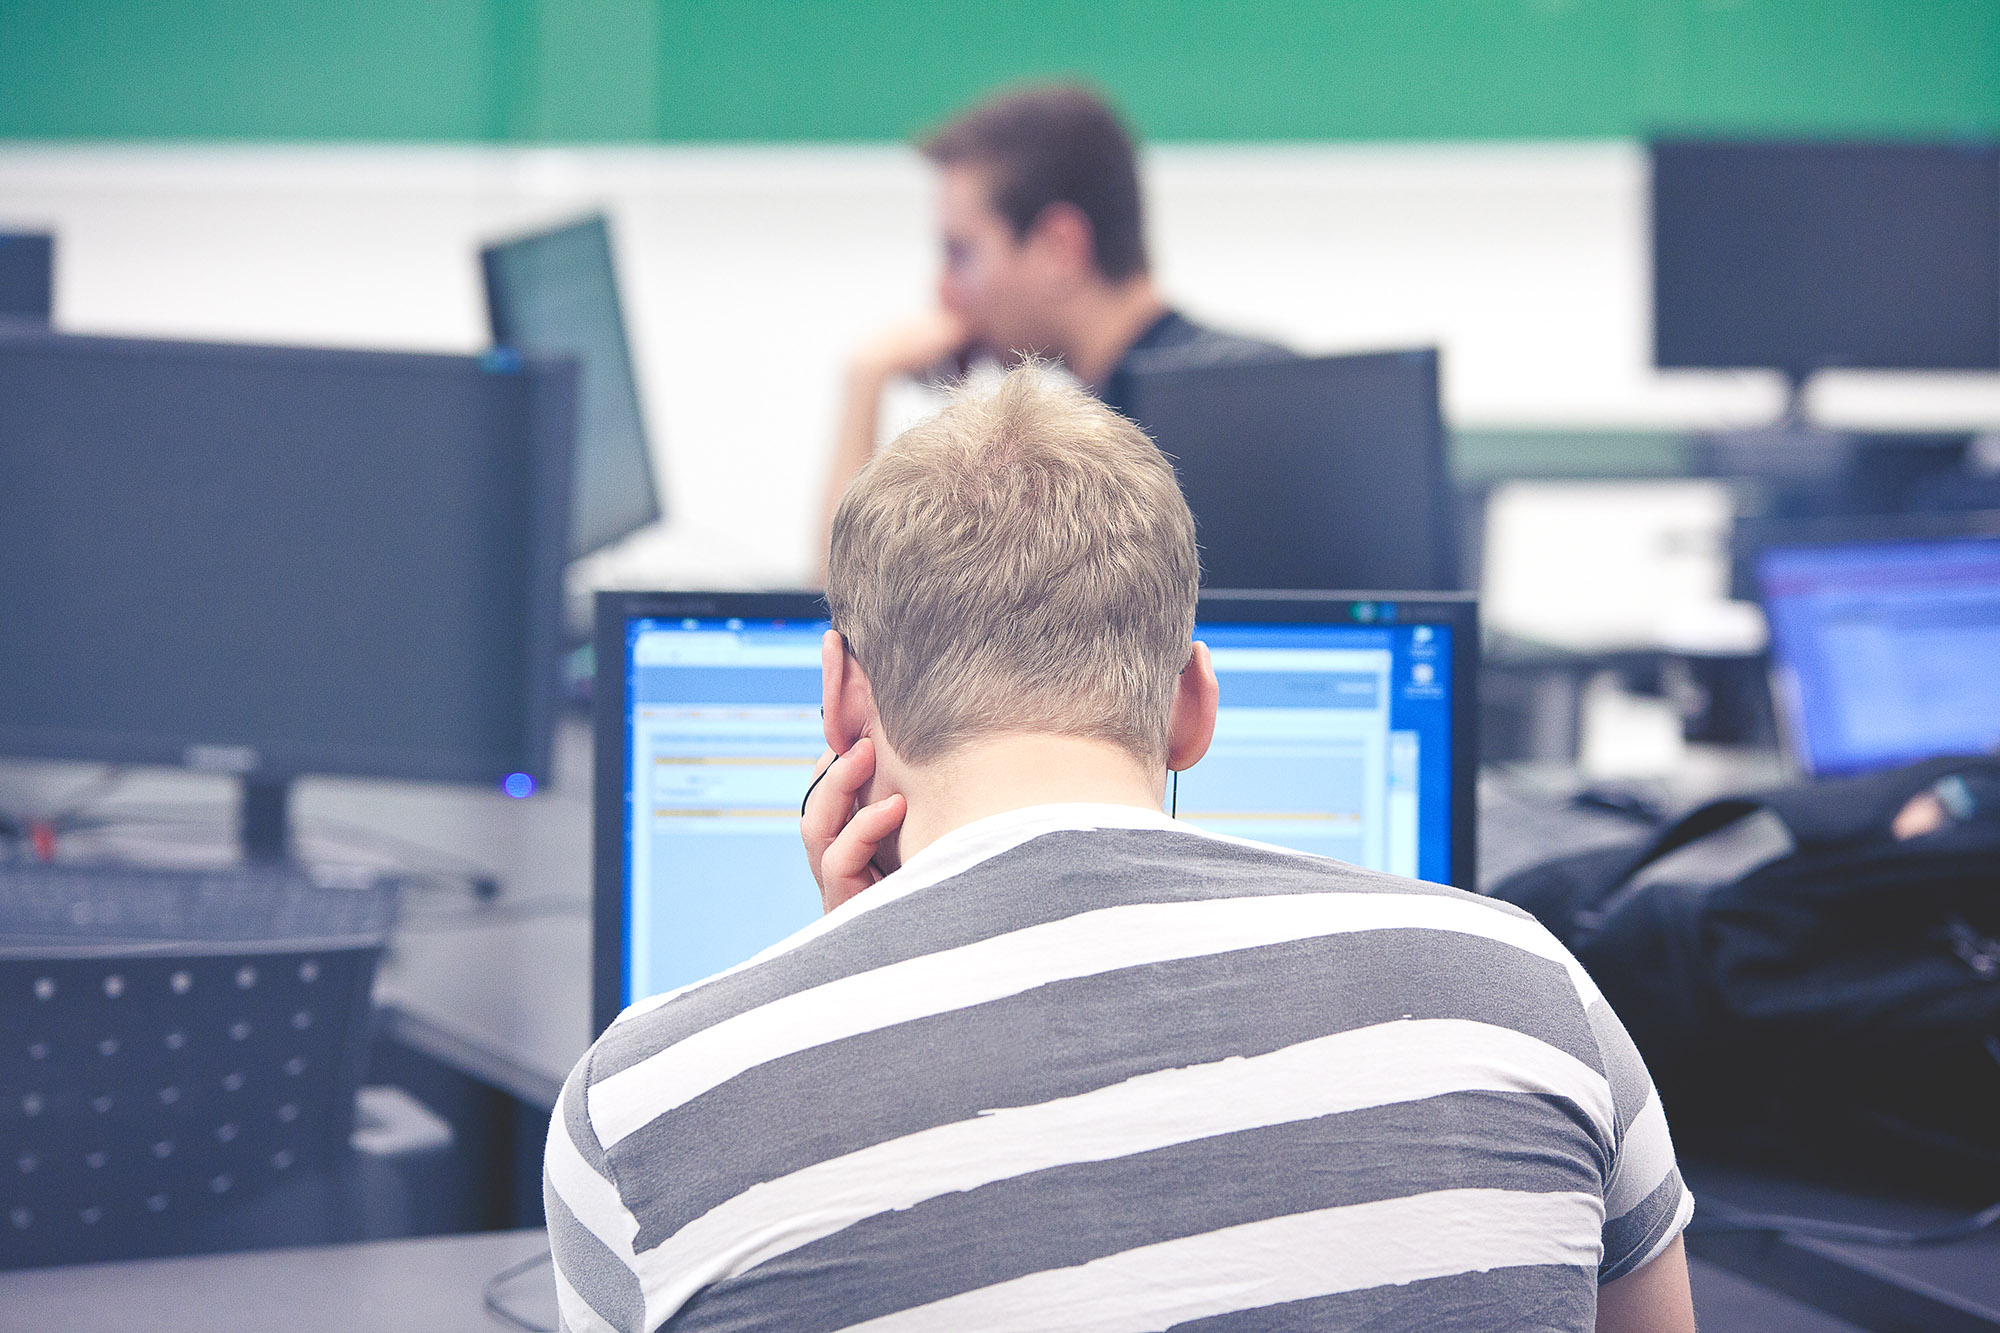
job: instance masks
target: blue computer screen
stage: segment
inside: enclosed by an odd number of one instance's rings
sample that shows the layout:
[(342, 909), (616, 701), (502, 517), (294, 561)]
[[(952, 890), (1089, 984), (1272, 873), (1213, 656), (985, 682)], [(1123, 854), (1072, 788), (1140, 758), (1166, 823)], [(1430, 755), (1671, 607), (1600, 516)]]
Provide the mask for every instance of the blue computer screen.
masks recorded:
[(1775, 691), (1790, 742), (1807, 771), (1823, 774), (1860, 772), (1936, 755), (1982, 751), (2000, 741), (2000, 539), (1961, 539), (1770, 550), (1760, 556), (1757, 570), (1771, 629)]
[[(820, 716), (819, 646), (826, 622), (634, 618), (627, 629), (624, 1003), (683, 985), (743, 961), (819, 917), (821, 905), (798, 838), (798, 807), (824, 743)], [(1201, 625), (1196, 630), (1214, 656), (1222, 706), (1208, 756), (1177, 779), (1178, 816), (1208, 829), (1447, 883), (1451, 856), (1451, 628), (1445, 625)]]

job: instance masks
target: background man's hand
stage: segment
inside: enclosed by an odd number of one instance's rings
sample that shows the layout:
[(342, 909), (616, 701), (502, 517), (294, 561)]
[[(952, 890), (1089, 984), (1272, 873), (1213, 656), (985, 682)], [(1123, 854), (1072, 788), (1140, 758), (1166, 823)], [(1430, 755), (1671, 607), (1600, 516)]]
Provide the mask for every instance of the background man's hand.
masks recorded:
[(800, 828), (809, 864), (820, 890), (824, 910), (829, 912), (884, 877), (873, 861), (878, 847), (901, 827), (908, 806), (900, 792), (856, 808), (875, 770), (873, 740), (863, 737), (842, 756), (827, 750), (815, 767), (816, 784), (806, 801)]
[(961, 361), (970, 350), (971, 333), (960, 319), (940, 307), (881, 331), (857, 353), (853, 361), (855, 375), (879, 386), (898, 376), (916, 376), (947, 363)]

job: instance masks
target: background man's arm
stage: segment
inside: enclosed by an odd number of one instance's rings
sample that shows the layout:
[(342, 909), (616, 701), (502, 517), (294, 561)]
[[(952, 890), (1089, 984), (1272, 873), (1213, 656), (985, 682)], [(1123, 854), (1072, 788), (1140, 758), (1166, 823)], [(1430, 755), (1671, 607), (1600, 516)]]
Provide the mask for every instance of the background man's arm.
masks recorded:
[(849, 484), (874, 452), (880, 427), (880, 403), (886, 387), (899, 376), (920, 374), (963, 354), (969, 340), (965, 326), (942, 308), (887, 330), (857, 353), (847, 375), (834, 452), (821, 511), (820, 539), (816, 557), (819, 576), (823, 583), (826, 548), (834, 514)]

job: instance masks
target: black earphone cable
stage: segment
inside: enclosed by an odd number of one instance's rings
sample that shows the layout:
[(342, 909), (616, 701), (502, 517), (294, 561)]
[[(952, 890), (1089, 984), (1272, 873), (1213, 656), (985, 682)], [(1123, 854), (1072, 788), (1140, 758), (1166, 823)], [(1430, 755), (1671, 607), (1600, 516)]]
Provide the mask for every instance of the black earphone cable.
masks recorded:
[(508, 1283), (534, 1269), (552, 1262), (552, 1251), (545, 1249), (502, 1270), (487, 1282), (482, 1291), (483, 1304), (491, 1313), (515, 1327), (533, 1333), (558, 1333), (555, 1328), (533, 1322), (507, 1307), (500, 1299), (500, 1289)]

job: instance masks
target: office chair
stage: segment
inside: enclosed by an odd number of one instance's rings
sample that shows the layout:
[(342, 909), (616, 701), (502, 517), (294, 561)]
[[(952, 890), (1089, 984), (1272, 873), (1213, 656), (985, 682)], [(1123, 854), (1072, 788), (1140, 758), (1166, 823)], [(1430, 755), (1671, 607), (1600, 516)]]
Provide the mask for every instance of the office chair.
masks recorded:
[(392, 884), (328, 888), (291, 869), (257, 876), (148, 871), (123, 879), (100, 870), (0, 869), (0, 1192), (0, 1268), (335, 1240), (343, 1232), (340, 1187), (368, 1037), (374, 972), (395, 916)]

